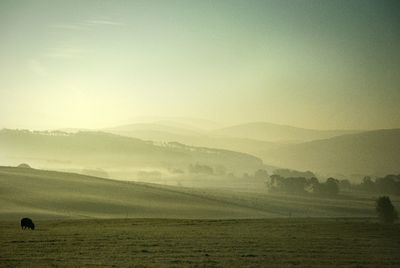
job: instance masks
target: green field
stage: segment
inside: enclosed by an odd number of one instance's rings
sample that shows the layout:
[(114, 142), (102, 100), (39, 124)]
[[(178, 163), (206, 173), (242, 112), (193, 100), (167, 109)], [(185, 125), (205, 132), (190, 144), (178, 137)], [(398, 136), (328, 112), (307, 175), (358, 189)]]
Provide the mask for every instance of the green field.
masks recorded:
[(92, 220), (38, 221), (36, 231), (21, 231), (18, 221), (0, 221), (0, 266), (4, 267), (91, 266), (123, 267), (127, 266), (166, 267), (182, 266), (201, 267), (320, 267), (400, 267), (400, 225), (383, 225), (370, 220), (360, 219), (287, 219), (249, 220), (190, 220), (156, 219), (100, 219)]
[[(293, 195), (271, 194), (261, 187), (258, 191), (215, 188), (190, 188), (111, 180), (76, 174), (26, 168), (0, 167), (0, 267), (36, 267), (59, 266), (77, 267), (90, 266), (139, 266), (244, 267), (400, 267), (400, 224), (386, 225), (376, 222), (375, 206), (375, 195), (352, 192), (345, 192), (336, 197), (317, 197), (309, 195)], [(31, 217), (37, 226), (34, 231), (20, 229), (19, 220), (23, 217)], [(400, 197), (392, 196), (393, 204), (398, 207)]]
[[(299, 196), (268, 193), (266, 188), (262, 187), (257, 191), (236, 190), (219, 188), (190, 188), (120, 181), (93, 177), (76, 174), (24, 168), (0, 167), (0, 220), (17, 220), (23, 217), (30, 217), (34, 219), (76, 219), (99, 218), (151, 218), (200, 219), (233, 219), (295, 217), (376, 217), (375, 208), (375, 202), (376, 196), (370, 194), (352, 193), (342, 193), (336, 197), (317, 197), (309, 195)], [(397, 208), (399, 205), (399, 197), (391, 196), (392, 200)]]

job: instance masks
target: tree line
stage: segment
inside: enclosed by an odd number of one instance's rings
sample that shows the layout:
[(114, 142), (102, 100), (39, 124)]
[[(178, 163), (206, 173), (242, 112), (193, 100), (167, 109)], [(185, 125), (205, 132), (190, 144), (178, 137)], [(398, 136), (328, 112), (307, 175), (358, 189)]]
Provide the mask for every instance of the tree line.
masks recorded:
[(363, 178), (362, 182), (358, 185), (354, 185), (353, 188), (354, 188), (374, 193), (387, 194), (400, 195), (400, 174), (398, 175), (387, 175), (383, 177), (379, 177), (374, 179), (368, 176)]
[(286, 178), (276, 174), (272, 174), (266, 182), (267, 187), (269, 191), (274, 192), (281, 192), (291, 194), (304, 194), (308, 193), (318, 195), (326, 195), (333, 196), (338, 194), (340, 189), (339, 188), (340, 181), (332, 177), (328, 178), (325, 182), (321, 182), (315, 177), (308, 178), (302, 177), (288, 177)]
[(331, 177), (327, 178), (325, 181), (321, 181), (310, 171), (303, 172), (293, 171), (289, 171), (285, 169), (279, 169), (269, 176), (266, 170), (257, 170), (252, 177), (264, 180), (269, 191), (274, 192), (279, 192), (291, 194), (308, 194), (335, 196), (342, 190), (350, 190), (365, 191), (378, 194), (400, 195), (400, 175), (387, 175), (383, 177), (378, 177), (374, 179), (370, 177), (364, 177), (360, 183), (352, 183), (347, 179), (341, 179), (341, 180)]

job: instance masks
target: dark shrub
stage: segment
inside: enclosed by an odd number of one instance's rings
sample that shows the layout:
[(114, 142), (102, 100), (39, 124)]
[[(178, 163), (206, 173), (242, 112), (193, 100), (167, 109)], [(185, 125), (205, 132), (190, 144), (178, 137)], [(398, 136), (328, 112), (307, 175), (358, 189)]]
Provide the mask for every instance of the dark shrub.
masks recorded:
[(398, 217), (397, 212), (394, 207), (389, 197), (387, 196), (382, 196), (377, 199), (376, 204), (376, 209), (378, 216), (382, 222), (387, 223), (393, 223)]

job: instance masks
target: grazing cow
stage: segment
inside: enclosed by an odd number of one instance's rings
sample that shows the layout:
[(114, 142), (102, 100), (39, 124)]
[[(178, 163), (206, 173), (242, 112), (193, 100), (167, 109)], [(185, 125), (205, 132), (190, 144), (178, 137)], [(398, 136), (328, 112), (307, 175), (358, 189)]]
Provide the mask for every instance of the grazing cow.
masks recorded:
[(28, 228), (29, 229), (34, 230), (35, 226), (33, 222), (30, 218), (25, 218), (21, 219), (21, 228), (24, 229)]

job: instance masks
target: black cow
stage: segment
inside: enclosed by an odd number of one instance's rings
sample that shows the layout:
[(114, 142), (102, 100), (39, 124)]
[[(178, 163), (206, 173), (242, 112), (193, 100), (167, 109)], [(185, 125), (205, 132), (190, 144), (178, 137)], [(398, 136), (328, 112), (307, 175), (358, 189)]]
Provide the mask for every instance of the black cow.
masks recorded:
[(24, 229), (28, 228), (29, 229), (34, 230), (35, 226), (33, 222), (30, 218), (25, 218), (21, 219), (21, 228)]

